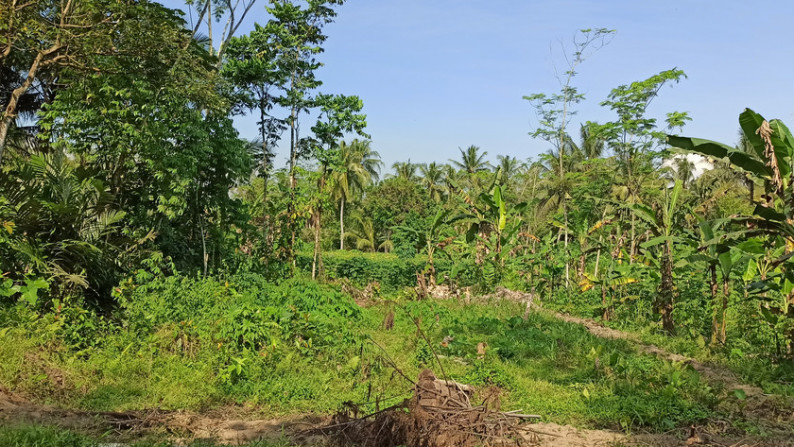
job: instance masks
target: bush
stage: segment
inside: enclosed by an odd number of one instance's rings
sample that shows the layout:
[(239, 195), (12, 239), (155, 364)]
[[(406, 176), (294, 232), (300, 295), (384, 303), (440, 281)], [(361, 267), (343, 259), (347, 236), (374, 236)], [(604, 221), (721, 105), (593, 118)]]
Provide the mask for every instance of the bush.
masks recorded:
[(132, 329), (143, 334), (166, 327), (194, 338), (198, 343), (217, 345), (227, 350), (229, 356), (268, 349), (273, 352), (282, 344), (294, 345), (299, 348), (320, 349), (348, 343), (356, 339), (349, 326), (360, 317), (360, 310), (350, 298), (334, 288), (297, 278), (277, 284), (269, 283), (261, 275), (247, 274), (224, 279), (175, 276), (159, 279), (140, 285), (128, 282), (122, 300), (126, 320)]
[[(427, 267), (426, 256), (418, 255), (411, 258), (406, 258), (390, 253), (365, 253), (352, 251), (334, 251), (323, 254), (323, 262), (326, 276), (332, 279), (345, 278), (362, 287), (373, 281), (379, 282), (384, 290), (391, 291), (406, 287), (414, 287), (416, 283), (416, 273), (424, 271)], [(459, 262), (457, 264), (443, 259), (436, 259), (435, 264), (438, 279), (441, 283), (445, 275), (455, 278), (462, 286), (473, 285), (475, 276), (473, 263)], [(312, 254), (300, 254), (297, 258), (297, 267), (310, 273), (312, 262)]]

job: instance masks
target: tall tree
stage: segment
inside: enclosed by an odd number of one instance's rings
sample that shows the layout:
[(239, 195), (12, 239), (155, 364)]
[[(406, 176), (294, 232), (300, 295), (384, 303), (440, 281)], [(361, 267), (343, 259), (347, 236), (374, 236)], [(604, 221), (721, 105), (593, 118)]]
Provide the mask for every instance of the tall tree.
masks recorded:
[[(573, 84), (573, 80), (577, 73), (576, 69), (587, 57), (607, 44), (616, 31), (603, 28), (596, 29), (582, 29), (573, 37), (573, 47), (570, 57), (563, 46), (567, 68), (563, 74), (557, 74), (557, 79), (560, 85), (560, 91), (550, 95), (539, 93), (523, 97), (529, 102), (535, 110), (539, 125), (529, 134), (534, 138), (540, 138), (550, 143), (559, 158), (559, 167), (558, 174), (561, 178), (565, 176), (565, 169), (566, 147), (569, 139), (567, 127), (576, 112), (572, 107), (584, 100), (584, 96)], [(560, 203), (562, 209), (565, 229), (564, 241), (566, 253), (568, 248), (568, 208), (565, 196)], [(569, 282), (569, 266), (567, 262), (565, 268), (566, 286)]]
[(339, 156), (336, 170), (331, 174), (334, 178), (334, 187), (333, 196), (339, 203), (340, 225), (340, 250), (344, 250), (344, 243), (345, 233), (344, 226), (345, 204), (351, 201), (355, 192), (362, 192), (366, 186), (377, 180), (379, 175), (380, 159), (378, 152), (372, 150), (369, 141), (354, 140), (349, 144), (342, 142), (339, 146)]
[(676, 332), (673, 318), (674, 294), (673, 269), (674, 263), (674, 243), (684, 241), (673, 233), (678, 222), (679, 208), (679, 200), (682, 189), (682, 184), (681, 180), (676, 180), (672, 189), (665, 191), (664, 199), (657, 212), (647, 206), (640, 204), (634, 204), (630, 207), (634, 213), (648, 224), (654, 237), (643, 244), (642, 248), (661, 247), (660, 260), (660, 283), (658, 293), (654, 305), (657, 312), (661, 315), (664, 330), (669, 334)]
[(472, 145), (463, 150), (464, 149), (459, 149), (461, 156), (460, 161), (450, 159), (451, 163), (468, 174), (472, 175), (489, 169), (490, 165), (485, 159), (488, 153), (487, 151), (480, 152), (481, 150), (478, 146)]
[(442, 183), (444, 176), (443, 169), (435, 162), (426, 165), (425, 164), (418, 166), (422, 175), (422, 182), (431, 198), (437, 203), (441, 201), (443, 196), (443, 190)]
[[(202, 25), (206, 25), (209, 54), (216, 56), (218, 69), (222, 66), (225, 52), (243, 22), (257, 0), (186, 0), (185, 3), (189, 10), (193, 37), (197, 37)], [(221, 18), (226, 20), (220, 33), (216, 33), (216, 28), (213, 27), (213, 22), (220, 22)], [(217, 51), (215, 47), (216, 41), (218, 45)]]
[[(267, 207), (268, 176), (272, 168), (272, 160), (274, 156), (274, 148), (285, 128), (285, 121), (271, 114), (275, 104), (276, 90), (286, 82), (286, 73), (279, 70), (276, 61), (276, 45), (270, 29), (255, 24), (254, 29), (248, 35), (231, 38), (228, 43), (222, 73), (232, 86), (235, 104), (234, 111), (238, 113), (244, 113), (256, 110), (258, 114), (258, 121), (260, 149), (254, 152), (254, 157), (259, 167), (259, 174), (263, 179), (262, 196), (262, 205)], [(267, 212), (263, 212), (262, 227), (263, 240), (268, 241), (267, 231), (269, 225)], [(205, 0), (205, 7), (209, 7), (210, 1)]]
[(332, 21), (336, 14), (332, 6), (342, 4), (344, 0), (309, 0), (304, 6), (292, 0), (271, 0), (271, 4), (267, 9), (273, 18), (266, 25), (267, 31), (272, 37), (276, 49), (275, 56), (276, 66), (280, 73), (280, 79), (284, 79), (284, 85), (280, 86), (283, 93), (276, 98), (277, 103), (288, 110), (288, 115), (285, 120), (289, 131), (289, 175), (290, 203), (288, 212), (291, 240), (288, 257), (292, 258), (292, 247), (295, 243), (295, 236), (297, 228), (297, 214), (295, 210), (297, 178), (295, 174), (298, 158), (307, 155), (307, 140), (300, 137), (300, 117), (317, 106), (314, 96), (314, 91), (323, 84), (316, 77), (316, 72), (323, 64), (315, 58), (324, 51), (321, 45), (328, 38), (322, 31), (322, 27)]
[(404, 179), (413, 182), (417, 180), (416, 174), (419, 164), (413, 163), (409, 160), (405, 162), (396, 162), (392, 165), (392, 169), (394, 169), (394, 177)]
[[(4, 75), (3, 84), (11, 79), (10, 94), (2, 99), (0, 121), (0, 162), (2, 159), (8, 133), (14, 122), (24, 95), (39, 82), (42, 76), (52, 76), (67, 69), (74, 72), (87, 73), (97, 69), (95, 62), (99, 57), (118, 55), (118, 49), (113, 42), (128, 36), (121, 36), (118, 24), (132, 19), (133, 15), (140, 10), (151, 10), (147, 1), (142, 2), (101, 0), (43, 0), (31, 1), (1, 0), (0, 13), (4, 24), (0, 28), (0, 66)], [(4, 77), (10, 71), (25, 74), (21, 76)]]
[[(316, 278), (317, 270), (322, 270), (321, 245), (321, 225), (323, 206), (326, 194), (326, 182), (329, 167), (333, 168), (337, 167), (335, 162), (340, 160), (338, 148), (338, 141), (344, 134), (353, 132), (366, 138), (370, 136), (363, 132), (366, 125), (366, 115), (360, 113), (363, 107), (363, 101), (356, 96), (332, 95), (319, 95), (317, 99), (321, 112), (317, 122), (312, 128), (316, 138), (315, 149), (315, 155), (320, 164), (320, 176), (318, 182), (318, 194), (315, 200), (313, 218), (315, 235), (314, 246), (314, 254), (312, 266), (312, 279)], [(374, 166), (369, 166), (364, 168), (374, 172)]]
[[(622, 175), (623, 187), (626, 199), (630, 203), (641, 203), (640, 195), (643, 187), (643, 181), (656, 167), (654, 163), (660, 155), (659, 149), (664, 143), (665, 134), (658, 130), (658, 120), (648, 116), (647, 109), (659, 93), (662, 87), (670, 83), (678, 83), (687, 76), (682, 70), (674, 68), (659, 73), (646, 79), (617, 87), (611, 91), (607, 99), (600, 104), (609, 108), (617, 114), (617, 120), (603, 124), (598, 128), (598, 133), (607, 139), (609, 146), (617, 156)], [(691, 119), (685, 112), (669, 112), (666, 119), (668, 129), (681, 128)], [(636, 219), (632, 213), (629, 241), (629, 261), (636, 253)]]

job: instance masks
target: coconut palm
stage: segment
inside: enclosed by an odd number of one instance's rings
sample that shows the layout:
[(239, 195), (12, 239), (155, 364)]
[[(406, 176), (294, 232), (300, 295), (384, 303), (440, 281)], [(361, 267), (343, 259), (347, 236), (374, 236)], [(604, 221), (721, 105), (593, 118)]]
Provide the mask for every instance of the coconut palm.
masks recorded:
[(332, 173), (333, 186), (332, 197), (339, 202), (340, 218), (340, 249), (344, 250), (344, 241), (345, 237), (344, 222), (345, 203), (351, 201), (356, 193), (363, 192), (364, 188), (378, 179), (381, 162), (379, 153), (371, 149), (370, 142), (355, 139), (349, 145), (343, 142), (339, 145), (338, 166)]
[(588, 122), (580, 125), (580, 149), (585, 158), (589, 160), (601, 157), (604, 151), (606, 144), (606, 140), (597, 131), (598, 127), (598, 123)]
[(524, 165), (522, 162), (515, 157), (498, 155), (497, 158), (499, 162), (496, 168), (496, 172), (501, 169), (502, 183), (507, 186), (511, 185), (516, 176), (519, 174)]
[(442, 168), (437, 163), (433, 162), (428, 165), (420, 165), (419, 168), (422, 175), (422, 184), (427, 190), (431, 198), (436, 202), (440, 202), (443, 196), (443, 189), (442, 184), (444, 177), (444, 173)]
[(417, 177), (416, 172), (419, 165), (413, 163), (409, 160), (405, 162), (395, 162), (392, 166), (395, 172), (392, 177), (405, 179), (411, 181), (416, 181)]
[(470, 175), (489, 169), (490, 165), (485, 159), (487, 151), (480, 152), (480, 147), (472, 145), (465, 150), (459, 148), (461, 155), (461, 161), (458, 161), (450, 159), (450, 162)]
[(694, 176), (695, 164), (685, 157), (677, 157), (674, 161), (674, 178), (680, 180), (685, 188), (694, 180)]

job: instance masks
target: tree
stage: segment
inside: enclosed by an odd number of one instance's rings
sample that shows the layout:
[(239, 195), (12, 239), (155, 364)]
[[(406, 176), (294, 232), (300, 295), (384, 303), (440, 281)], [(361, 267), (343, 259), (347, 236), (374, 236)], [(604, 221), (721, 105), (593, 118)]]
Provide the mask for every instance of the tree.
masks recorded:
[(429, 284), (431, 287), (436, 285), (435, 255), (436, 250), (443, 250), (445, 246), (450, 243), (453, 237), (441, 238), (441, 233), (445, 227), (447, 227), (464, 218), (464, 215), (457, 216), (450, 218), (451, 209), (439, 209), (429, 222), (424, 231), (422, 231), (406, 226), (399, 226), (398, 228), (404, 231), (414, 234), (420, 241), (424, 245), (427, 256), (427, 265), (426, 272), (429, 279)]
[[(312, 269), (312, 279), (316, 278), (317, 265), (322, 263), (320, 251), (321, 247), (320, 230), (323, 206), (325, 199), (327, 174), (329, 166), (333, 166), (338, 159), (338, 146), (337, 141), (346, 133), (354, 132), (361, 136), (369, 137), (363, 130), (366, 125), (366, 116), (360, 113), (363, 107), (363, 102), (356, 96), (332, 95), (319, 95), (317, 101), (320, 105), (321, 112), (317, 122), (312, 129), (317, 140), (315, 150), (316, 157), (320, 163), (320, 177), (318, 183), (318, 194), (315, 201), (313, 218), (315, 230), (314, 255)], [(375, 172), (375, 166), (366, 166), (365, 170), (369, 169), (371, 173)], [(374, 163), (368, 159), (362, 163)], [(376, 158), (376, 153), (369, 156)]]
[[(11, 85), (5, 85), (11, 93), (3, 99), (0, 120), (0, 162), (2, 159), (8, 133), (14, 122), (24, 95), (39, 82), (44, 75), (51, 77), (66, 70), (83, 74), (99, 69), (95, 63), (97, 58), (118, 55), (119, 51), (115, 44), (118, 40), (127, 37), (121, 35), (121, 28), (116, 24), (131, 20), (137, 13), (149, 14), (159, 7), (163, 12), (168, 11), (158, 5), (153, 6), (146, 2), (99, 0), (67, 1), (53, 0), (41, 0), (25, 2), (14, 0), (1, 0), (0, 13), (4, 23), (0, 28), (0, 65), (4, 78), (12, 81)], [(26, 74), (22, 76), (13, 75), (9, 78), (4, 77), (9, 71)]]
[[(191, 20), (195, 13), (197, 20), (191, 24), (193, 37), (197, 36), (202, 25), (206, 23), (208, 35), (208, 49), (211, 55), (217, 56), (218, 69), (222, 66), (225, 53), (236, 33), (257, 0), (205, 0), (185, 0), (185, 4), (189, 8)], [(221, 33), (217, 36), (212, 26), (213, 20), (218, 21), (226, 14), (226, 21)], [(214, 42), (218, 42), (217, 52), (214, 47)]]
[(598, 158), (603, 155), (606, 145), (606, 141), (603, 136), (599, 132), (599, 127), (598, 123), (588, 122), (580, 125), (580, 149), (586, 160), (590, 160)]
[(433, 162), (427, 165), (420, 165), (419, 168), (422, 175), (422, 183), (427, 189), (429, 195), (434, 202), (439, 203), (442, 199), (444, 193), (442, 185), (444, 177), (443, 169), (435, 162)]
[(450, 159), (450, 162), (455, 166), (462, 170), (470, 176), (474, 175), (474, 174), (488, 170), (490, 165), (484, 158), (488, 155), (487, 151), (480, 152), (481, 149), (477, 146), (471, 145), (464, 150), (459, 148), (461, 155), (461, 160), (459, 161)]
[(515, 157), (498, 155), (497, 158), (499, 162), (496, 169), (501, 171), (504, 184), (509, 188), (513, 183), (516, 177), (524, 166), (525, 165)]
[(301, 115), (317, 107), (318, 103), (313, 96), (314, 91), (323, 84), (317, 79), (315, 73), (323, 64), (315, 58), (324, 51), (321, 45), (328, 37), (322, 33), (322, 27), (332, 21), (336, 14), (332, 6), (342, 4), (344, 0), (309, 0), (304, 8), (292, 0), (272, 0), (267, 10), (274, 17), (266, 24), (266, 33), (271, 35), (275, 50), (275, 65), (279, 73), (278, 78), (285, 82), (279, 87), (282, 92), (275, 100), (278, 105), (288, 110), (288, 115), (285, 120), (289, 133), (289, 151), (290, 203), (288, 212), (291, 240), (289, 250), (291, 259), (297, 227), (297, 214), (295, 209), (297, 180), (295, 171), (299, 157), (308, 155), (308, 140), (301, 139), (299, 132)]
[[(641, 203), (640, 196), (643, 186), (643, 181), (655, 168), (653, 164), (659, 153), (654, 150), (664, 143), (664, 133), (657, 130), (657, 120), (647, 116), (647, 110), (652, 101), (657, 97), (662, 87), (670, 82), (677, 83), (687, 76), (681, 69), (673, 68), (654, 75), (645, 80), (619, 86), (611, 91), (607, 99), (600, 104), (616, 112), (617, 120), (600, 125), (597, 132), (605, 138), (609, 146), (616, 154), (621, 171), (626, 200), (630, 203)], [(684, 112), (669, 112), (666, 119), (668, 129), (682, 128), (687, 121), (692, 119)], [(629, 241), (629, 258), (631, 263), (636, 252), (636, 221), (632, 213)]]
[(126, 213), (116, 207), (114, 196), (103, 182), (91, 176), (91, 172), (81, 168), (60, 151), (48, 154), (36, 153), (28, 160), (15, 163), (10, 175), (0, 177), (0, 190), (9, 193), (0, 197), (0, 215), (6, 210), (4, 218), (13, 223), (9, 244), (10, 252), (4, 253), (0, 246), (3, 259), (0, 263), (0, 269), (11, 273), (12, 279), (21, 280), (25, 276), (42, 277), (53, 283), (50, 299), (64, 299), (83, 291), (94, 302), (104, 300), (109, 296), (110, 288), (117, 284), (120, 275), (139, 254), (140, 246), (151, 234), (139, 241), (122, 234), (123, 222)]
[[(558, 154), (559, 167), (558, 174), (561, 179), (565, 176), (564, 164), (566, 156), (565, 150), (570, 138), (567, 132), (567, 127), (571, 119), (577, 112), (571, 108), (585, 99), (573, 84), (573, 79), (577, 73), (576, 69), (591, 54), (609, 43), (609, 39), (614, 35), (615, 31), (604, 28), (596, 29), (582, 29), (573, 37), (573, 48), (571, 56), (565, 55), (567, 67), (563, 75), (557, 75), (557, 79), (560, 85), (560, 92), (549, 95), (538, 93), (523, 97), (529, 102), (535, 110), (539, 125), (529, 134), (534, 138), (540, 138), (552, 144), (552, 150)], [(566, 199), (564, 195), (560, 203), (563, 212), (564, 228), (568, 227), (568, 212)], [(566, 286), (569, 281), (569, 266), (566, 262)], [(568, 237), (567, 232), (564, 236), (566, 252), (568, 244)]]
[(501, 171), (497, 170), (493, 176), (487, 192), (481, 192), (474, 201), (469, 195), (464, 198), (464, 203), (461, 215), (455, 218), (469, 224), (465, 237), (468, 244), (474, 243), (475, 259), (478, 265), (482, 263), (483, 249), (485, 245), (489, 245), (490, 257), (496, 279), (500, 278), (504, 267), (503, 256), (503, 247), (513, 239), (520, 226), (520, 215), (526, 207), (527, 203), (520, 203), (510, 207), (504, 198)]
[(409, 160), (405, 162), (396, 162), (391, 166), (395, 173), (393, 177), (404, 179), (413, 182), (417, 180), (416, 172), (419, 165), (413, 163)]
[[(110, 189), (122, 211), (128, 212), (125, 221), (132, 233), (141, 236), (155, 228), (158, 238), (157, 243), (167, 253), (185, 262), (187, 266), (202, 265), (205, 273), (213, 260), (218, 260), (225, 240), (223, 236), (240, 216), (239, 201), (229, 195), (229, 191), (250, 174), (250, 162), (245, 143), (239, 139), (228, 116), (228, 103), (219, 92), (213, 58), (184, 29), (184, 22), (172, 11), (152, 3), (143, 3), (137, 10), (139, 20), (123, 20), (114, 29), (118, 36), (114, 43), (118, 53), (113, 59), (99, 58), (93, 65), (103, 68), (101, 72), (90, 76), (64, 77), (65, 87), (60, 90), (54, 100), (43, 108), (39, 122), (43, 135), (49, 138), (53, 147), (74, 156)], [(150, 51), (150, 44), (159, 48), (155, 54)]]
[(345, 203), (351, 201), (355, 192), (363, 192), (364, 188), (378, 178), (379, 167), (381, 163), (379, 154), (372, 150), (368, 141), (353, 140), (349, 145), (343, 142), (339, 146), (338, 169), (332, 172), (334, 188), (332, 195), (339, 203), (340, 225), (340, 250), (344, 250), (344, 239), (345, 235), (344, 224)]

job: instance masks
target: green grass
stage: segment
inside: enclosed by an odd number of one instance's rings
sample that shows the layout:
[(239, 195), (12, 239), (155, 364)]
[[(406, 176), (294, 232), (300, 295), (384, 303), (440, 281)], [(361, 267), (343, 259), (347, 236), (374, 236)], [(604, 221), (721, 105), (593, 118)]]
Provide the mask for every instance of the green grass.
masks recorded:
[[(717, 417), (732, 420), (732, 414), (718, 414), (726, 401), (738, 399), (729, 391), (705, 382), (694, 369), (637, 352), (630, 341), (597, 339), (581, 327), (536, 312), (522, 320), (523, 306), (506, 301), (466, 304), (455, 300), (411, 302), (399, 294), (370, 307), (349, 311), (350, 298), (329, 288), (295, 282), (263, 291), (260, 286), (200, 280), (196, 282), (174, 281), (139, 293), (137, 306), (128, 313), (124, 324), (92, 332), (90, 340), (67, 346), (61, 327), (47, 315), (36, 318), (16, 306), (0, 313), (0, 380), (1, 384), (40, 402), (90, 410), (117, 411), (155, 408), (203, 411), (236, 405), (262, 417), (307, 413), (327, 414), (338, 410), (344, 402), (356, 402), (365, 412), (394, 403), (410, 394), (411, 384), (400, 375), (415, 378), (424, 367), (484, 390), (492, 386), (500, 389), (502, 409), (539, 413), (545, 421), (588, 427), (662, 432)], [(384, 330), (381, 323), (389, 312), (395, 312), (394, 329)], [(487, 343), (486, 355), (479, 359), (477, 344)], [(225, 320), (232, 322), (233, 334), (228, 336)], [(427, 344), (414, 323), (418, 319)], [(272, 309), (263, 314), (249, 309)]]
[[(765, 393), (787, 396), (794, 396), (794, 364), (789, 360), (776, 362), (772, 353), (761, 348), (770, 345), (766, 339), (763, 343), (755, 339), (760, 336), (771, 340), (771, 332), (763, 321), (748, 323), (746, 316), (756, 313), (752, 302), (733, 303), (728, 314), (728, 338), (726, 346), (712, 346), (709, 342), (708, 335), (704, 336), (690, 324), (682, 321), (676, 335), (672, 336), (663, 333), (658, 322), (650, 320), (647, 312), (631, 315), (634, 311), (629, 305), (619, 305), (616, 310), (616, 317), (610, 321), (600, 321), (599, 317), (592, 318), (607, 326), (632, 334), (643, 343), (655, 345), (669, 352), (686, 356), (733, 372), (741, 381), (761, 387)], [(543, 304), (547, 308), (585, 317), (593, 317), (595, 307), (574, 303), (569, 299), (559, 299), (555, 298)], [(676, 315), (681, 321), (685, 318), (686, 312), (682, 309)]]

